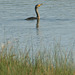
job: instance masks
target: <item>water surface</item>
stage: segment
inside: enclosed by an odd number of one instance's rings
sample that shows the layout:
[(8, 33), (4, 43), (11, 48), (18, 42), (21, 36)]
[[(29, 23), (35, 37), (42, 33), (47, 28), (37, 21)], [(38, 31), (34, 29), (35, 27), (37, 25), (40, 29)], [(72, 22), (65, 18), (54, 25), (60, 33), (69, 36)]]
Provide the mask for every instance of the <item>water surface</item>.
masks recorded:
[[(45, 0), (41, 1), (43, 0), (36, 0), (38, 1), (34, 0), (0, 0), (0, 43), (4, 42), (8, 40), (13, 40), (15, 41), (16, 39), (20, 41), (19, 42), (21, 46), (21, 47), (26, 45), (25, 44), (31, 45), (32, 43), (34, 48), (34, 49), (39, 47), (42, 44), (47, 47), (48, 47), (55, 41), (60, 41), (62, 46), (63, 45), (66, 48), (71, 48), (75, 49), (75, 42), (74, 44), (75, 40), (75, 0)], [(39, 27), (40, 28), (36, 29), (36, 22), (37, 22), (36, 20), (32, 21), (29, 21), (23, 20), (28, 17), (36, 16), (34, 9), (35, 5), (39, 3), (43, 3), (43, 5), (38, 9), (40, 14), (40, 20)]]

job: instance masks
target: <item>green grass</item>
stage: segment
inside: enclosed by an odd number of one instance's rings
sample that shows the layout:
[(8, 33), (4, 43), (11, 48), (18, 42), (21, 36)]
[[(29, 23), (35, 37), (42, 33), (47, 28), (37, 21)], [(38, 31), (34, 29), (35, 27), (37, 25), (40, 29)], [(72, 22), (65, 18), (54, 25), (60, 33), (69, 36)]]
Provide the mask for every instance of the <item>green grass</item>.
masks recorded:
[[(56, 44), (53, 49), (45, 48), (44, 47), (44, 51), (40, 52), (42, 51), (40, 51), (35, 54), (33, 52), (33, 55), (30, 55), (30, 51), (34, 48), (29, 48), (29, 50), (26, 46), (25, 50), (26, 51), (22, 53), (20, 52), (21, 50), (16, 44), (15, 46), (10, 44), (11, 43), (8, 43), (4, 44), (2, 47), (1, 45), (0, 54), (0, 75), (75, 75), (75, 64), (73, 60), (73, 58), (72, 51), (68, 52), (68, 53), (63, 50), (64, 49), (60, 47), (60, 44)], [(47, 50), (48, 52), (45, 51)]]

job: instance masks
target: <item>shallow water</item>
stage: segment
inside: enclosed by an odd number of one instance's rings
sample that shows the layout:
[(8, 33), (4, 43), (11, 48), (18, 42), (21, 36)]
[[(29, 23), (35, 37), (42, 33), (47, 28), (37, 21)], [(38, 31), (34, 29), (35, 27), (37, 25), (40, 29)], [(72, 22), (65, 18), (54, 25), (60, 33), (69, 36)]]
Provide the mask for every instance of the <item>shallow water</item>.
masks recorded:
[[(0, 0), (0, 41), (1, 43), (9, 40), (19, 40), (19, 42), (21, 46), (21, 47), (27, 45), (25, 44), (29, 45), (33, 44), (34, 49), (38, 47), (42, 44), (47, 47), (48, 47), (54, 42), (59, 41), (61, 44), (62, 45), (66, 48), (71, 48), (75, 49), (75, 42), (74, 44), (75, 40), (75, 0), (63, 0), (65, 1), (61, 0), (36, 0), (38, 1), (32, 0)], [(34, 6), (39, 3), (43, 3), (43, 5), (38, 9), (40, 14), (40, 21), (38, 30), (36, 27), (36, 23), (37, 21), (36, 20), (32, 21), (29, 21), (23, 20), (28, 17), (36, 16), (34, 9)]]

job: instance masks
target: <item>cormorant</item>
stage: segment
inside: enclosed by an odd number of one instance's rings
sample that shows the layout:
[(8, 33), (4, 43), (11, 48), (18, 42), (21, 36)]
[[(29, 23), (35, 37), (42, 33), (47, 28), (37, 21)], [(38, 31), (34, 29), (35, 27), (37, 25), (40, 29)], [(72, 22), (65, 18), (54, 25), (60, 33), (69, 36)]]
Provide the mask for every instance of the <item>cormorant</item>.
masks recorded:
[(36, 17), (31, 17), (24, 19), (27, 20), (31, 20), (40, 19), (40, 16), (38, 12), (38, 7), (39, 7), (44, 4), (39, 4), (35, 5), (35, 7)]

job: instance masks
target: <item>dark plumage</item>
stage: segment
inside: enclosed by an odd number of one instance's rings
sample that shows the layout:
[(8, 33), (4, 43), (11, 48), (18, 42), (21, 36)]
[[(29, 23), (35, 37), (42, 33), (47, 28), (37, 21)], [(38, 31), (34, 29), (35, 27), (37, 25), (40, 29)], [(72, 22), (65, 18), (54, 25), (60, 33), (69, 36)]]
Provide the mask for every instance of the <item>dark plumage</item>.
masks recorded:
[(31, 17), (24, 19), (27, 20), (31, 20), (40, 19), (40, 16), (38, 12), (38, 7), (39, 7), (43, 4), (39, 4), (35, 5), (35, 7), (36, 17)]

